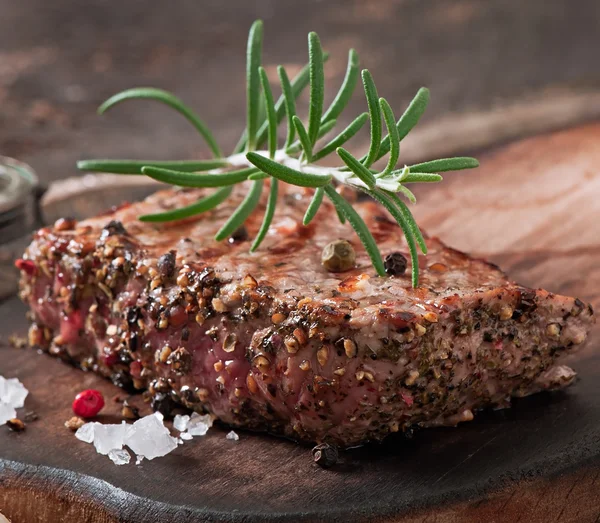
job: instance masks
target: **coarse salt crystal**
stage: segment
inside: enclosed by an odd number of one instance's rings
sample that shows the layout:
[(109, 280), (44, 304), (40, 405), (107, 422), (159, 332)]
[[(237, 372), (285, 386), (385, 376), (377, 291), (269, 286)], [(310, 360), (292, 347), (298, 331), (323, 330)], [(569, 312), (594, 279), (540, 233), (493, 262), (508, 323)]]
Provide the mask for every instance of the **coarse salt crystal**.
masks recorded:
[(25, 399), (28, 395), (28, 391), (19, 380), (15, 378), (7, 379), (1, 376), (0, 377), (0, 425), (4, 425), (10, 419), (16, 418), (17, 414), (15, 409), (23, 407)]
[(101, 425), (96, 422), (91, 422), (85, 424), (78, 429), (75, 433), (76, 438), (86, 443), (92, 443), (94, 439), (94, 429), (96, 424)]
[(128, 426), (126, 422), (123, 421), (121, 425), (111, 424), (102, 424), (98, 423), (94, 428), (94, 436), (93, 443), (98, 453), (105, 455), (108, 455), (111, 450), (119, 450), (123, 448), (124, 441)]
[(131, 459), (131, 455), (127, 450), (123, 449), (113, 449), (108, 453), (108, 457), (117, 465), (122, 465), (129, 464)]
[(29, 392), (20, 381), (16, 378), (7, 379), (1, 376), (0, 377), (0, 402), (7, 404), (15, 409), (23, 407), (25, 399)]
[(231, 431), (226, 435), (226, 439), (228, 440), (237, 441), (239, 440), (239, 437), (237, 433), (233, 431)]
[(190, 420), (190, 416), (186, 415), (176, 415), (174, 418), (173, 423), (173, 427), (177, 430), (181, 432), (185, 432), (187, 428)]
[(187, 428), (188, 432), (193, 436), (203, 436), (207, 433), (209, 428), (212, 427), (213, 421), (212, 417), (209, 415), (199, 415), (198, 413), (194, 412), (191, 417)]
[(163, 416), (156, 413), (137, 420), (133, 425), (127, 426), (125, 440), (125, 444), (138, 455), (142, 455), (149, 460), (166, 455), (177, 447), (177, 439), (171, 436), (169, 430), (163, 425)]
[[(136, 454), (136, 465), (140, 464), (144, 459), (152, 459), (163, 456), (169, 453), (187, 440), (192, 439), (193, 435), (189, 430), (181, 432), (180, 438), (172, 437), (168, 428), (163, 424), (164, 416), (158, 412), (144, 417), (129, 425), (124, 421), (120, 424), (103, 424), (96, 422), (87, 423), (80, 427), (75, 434), (78, 439), (87, 443), (93, 443), (98, 453), (108, 456), (116, 465), (122, 465), (130, 462), (131, 456), (125, 445)], [(194, 429), (198, 435), (204, 435), (212, 423), (212, 417), (195, 414), (191, 416), (182, 416), (177, 419), (177, 427), (189, 426)]]

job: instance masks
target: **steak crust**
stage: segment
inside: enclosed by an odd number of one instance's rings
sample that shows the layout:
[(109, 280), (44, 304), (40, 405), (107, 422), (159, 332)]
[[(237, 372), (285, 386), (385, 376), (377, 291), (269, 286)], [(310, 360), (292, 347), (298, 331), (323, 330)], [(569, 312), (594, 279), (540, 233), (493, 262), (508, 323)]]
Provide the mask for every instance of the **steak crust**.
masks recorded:
[[(211, 239), (242, 197), (240, 191), (216, 210), (177, 223), (157, 224), (138, 222), (136, 216), (184, 206), (207, 194), (202, 190), (167, 190), (104, 215), (77, 223), (65, 219), (36, 233), (21, 262), (21, 298), (31, 307), (30, 341), (51, 354), (112, 379), (116, 384), (146, 391), (158, 402), (171, 400), (197, 411), (208, 411), (230, 426), (273, 432), (299, 440), (355, 445), (415, 426), (453, 425), (472, 419), (474, 410), (509, 406), (510, 398), (572, 383), (575, 373), (557, 362), (560, 356), (582, 346), (594, 321), (592, 307), (577, 299), (527, 288), (510, 281), (497, 266), (447, 247), (437, 238), (426, 238), (430, 254), (420, 258), (420, 287), (411, 288), (410, 263), (406, 275), (379, 278), (350, 226), (340, 224), (331, 203), (325, 201), (310, 227), (301, 224), (312, 191), (282, 184), (280, 200), (271, 228), (259, 252), (249, 254), (249, 242), (258, 230), (263, 212), (256, 212), (229, 241), (218, 243)], [(372, 231), (383, 255), (408, 250), (398, 226), (380, 206), (368, 200), (353, 204)], [(328, 273), (320, 264), (322, 248), (339, 237), (351, 241), (357, 253), (356, 268), (343, 273)]]

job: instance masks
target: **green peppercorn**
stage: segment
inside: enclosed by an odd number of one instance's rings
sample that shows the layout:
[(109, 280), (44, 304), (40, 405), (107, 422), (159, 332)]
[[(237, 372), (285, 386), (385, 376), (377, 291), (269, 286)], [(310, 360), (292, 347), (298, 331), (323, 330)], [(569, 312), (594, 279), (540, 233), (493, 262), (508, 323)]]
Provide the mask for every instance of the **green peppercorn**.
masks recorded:
[(329, 272), (341, 272), (349, 270), (355, 266), (356, 256), (354, 249), (348, 241), (344, 240), (335, 240), (323, 248), (321, 263)]

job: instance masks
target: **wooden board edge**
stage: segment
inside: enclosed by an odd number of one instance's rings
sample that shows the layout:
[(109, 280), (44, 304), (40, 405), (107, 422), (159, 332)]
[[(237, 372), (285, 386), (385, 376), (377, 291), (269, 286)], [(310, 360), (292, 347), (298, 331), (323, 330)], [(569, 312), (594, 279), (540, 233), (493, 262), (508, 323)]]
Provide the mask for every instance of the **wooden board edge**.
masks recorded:
[[(323, 514), (236, 514), (171, 505), (155, 501), (145, 504), (143, 498), (115, 487), (103, 480), (65, 470), (0, 460), (0, 511), (14, 523), (57, 523), (67, 521), (98, 523), (117, 523), (123, 521), (130, 523), (190, 521), (217, 521), (222, 522), (277, 521), (312, 522), (323, 521)], [(520, 517), (531, 523), (546, 523), (548, 515), (540, 505), (552, 505), (552, 517), (559, 521), (591, 521), (600, 516), (600, 459), (595, 459), (585, 468), (570, 468), (545, 478), (533, 477), (514, 482), (507, 479), (505, 486), (493, 489), (483, 496), (467, 496), (463, 499), (447, 499), (432, 508), (411, 510), (403, 514), (374, 515), (370, 513), (354, 513), (351, 521), (381, 523), (452, 523), (459, 521), (466, 523), (478, 523), (482, 521), (513, 522)], [(340, 515), (326, 514), (326, 520), (332, 522), (349, 522), (347, 514)]]

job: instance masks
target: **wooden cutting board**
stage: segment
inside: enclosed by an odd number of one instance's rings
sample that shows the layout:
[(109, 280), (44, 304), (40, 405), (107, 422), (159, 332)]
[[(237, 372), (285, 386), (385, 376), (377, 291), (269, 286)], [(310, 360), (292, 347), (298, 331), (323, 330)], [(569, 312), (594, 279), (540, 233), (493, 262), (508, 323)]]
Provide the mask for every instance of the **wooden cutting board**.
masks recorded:
[[(122, 392), (107, 382), (32, 351), (8, 347), (7, 335), (26, 333), (25, 309), (14, 296), (1, 304), (0, 374), (21, 379), (31, 392), (25, 406), (40, 416), (19, 435), (0, 426), (0, 510), (16, 523), (45, 522), (76, 522), (313, 521), (452, 522), (456, 521), (593, 522), (600, 517), (600, 331), (597, 325), (587, 349), (571, 362), (581, 379), (567, 391), (516, 400), (511, 410), (482, 413), (474, 422), (451, 428), (422, 431), (409, 441), (399, 437), (344, 453), (341, 464), (333, 470), (322, 470), (312, 463), (309, 449), (282, 439), (240, 431), (239, 442), (225, 440), (226, 429), (217, 427), (164, 458), (141, 464), (118, 467), (73, 436), (62, 424), (70, 417), (70, 402), (77, 391), (91, 387), (101, 389), (108, 399)], [(432, 234), (438, 234), (452, 246), (484, 256), (501, 265), (516, 281), (579, 297), (600, 309), (600, 123), (519, 141), (480, 156), (482, 167), (476, 171), (448, 174), (444, 183), (421, 191), (416, 211), (419, 222)], [(118, 420), (119, 405), (110, 401), (101, 421)]]

